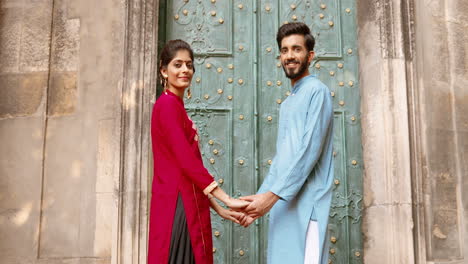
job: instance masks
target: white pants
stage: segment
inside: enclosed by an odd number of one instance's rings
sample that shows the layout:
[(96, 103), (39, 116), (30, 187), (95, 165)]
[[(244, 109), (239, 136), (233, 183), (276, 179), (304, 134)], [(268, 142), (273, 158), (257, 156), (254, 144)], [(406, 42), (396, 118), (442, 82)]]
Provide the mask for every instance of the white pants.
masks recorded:
[(318, 264), (319, 262), (319, 236), (318, 223), (315, 221), (310, 221), (308, 227), (306, 238), (305, 256), (304, 263), (305, 264)]

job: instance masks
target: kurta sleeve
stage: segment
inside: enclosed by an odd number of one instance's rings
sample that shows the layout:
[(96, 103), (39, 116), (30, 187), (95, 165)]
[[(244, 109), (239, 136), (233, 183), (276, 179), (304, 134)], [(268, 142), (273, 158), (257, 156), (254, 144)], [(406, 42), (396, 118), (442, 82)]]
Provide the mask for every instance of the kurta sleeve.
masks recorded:
[(316, 164), (321, 154), (324, 143), (329, 133), (333, 115), (333, 108), (328, 89), (323, 89), (319, 88), (314, 90), (309, 103), (305, 128), (301, 141), (296, 141), (302, 144), (297, 148), (297, 152), (293, 154), (291, 162), (287, 168), (283, 171), (277, 171), (270, 189), (269, 190), (277, 195), (282, 199), (288, 201), (295, 197)]
[(178, 165), (184, 173), (196, 186), (207, 194), (213, 190), (217, 185), (213, 177), (203, 165), (203, 162), (195, 154), (190, 144), (185, 135), (183, 126), (184, 122), (184, 114), (183, 109), (175, 104), (178, 102), (172, 102), (168, 100), (163, 103), (157, 110), (156, 118), (162, 133), (165, 135), (166, 143), (170, 145), (170, 149)]

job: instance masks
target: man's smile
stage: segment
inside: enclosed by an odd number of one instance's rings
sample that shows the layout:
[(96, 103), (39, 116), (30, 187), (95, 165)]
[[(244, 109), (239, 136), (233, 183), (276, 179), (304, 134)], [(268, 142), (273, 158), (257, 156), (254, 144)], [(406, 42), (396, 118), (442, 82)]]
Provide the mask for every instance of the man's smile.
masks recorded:
[(285, 63), (285, 66), (288, 68), (296, 68), (300, 63), (297, 61), (289, 61)]

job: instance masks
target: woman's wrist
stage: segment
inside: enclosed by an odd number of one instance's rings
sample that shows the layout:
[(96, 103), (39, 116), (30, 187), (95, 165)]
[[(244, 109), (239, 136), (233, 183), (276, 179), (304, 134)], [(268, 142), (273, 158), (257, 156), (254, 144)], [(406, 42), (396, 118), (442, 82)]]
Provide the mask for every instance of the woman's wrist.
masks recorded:
[(226, 205), (231, 204), (231, 197), (224, 192), (218, 185), (217, 187), (212, 190), (211, 194)]
[(218, 203), (215, 198), (215, 197), (211, 195), (210, 201), (211, 205), (211, 206), (219, 216), (220, 215), (224, 212), (222, 211), (227, 209), (224, 208), (219, 204)]
[(232, 197), (230, 197), (230, 196), (226, 194), (226, 195), (222, 201), (227, 207), (231, 207), (232, 203)]

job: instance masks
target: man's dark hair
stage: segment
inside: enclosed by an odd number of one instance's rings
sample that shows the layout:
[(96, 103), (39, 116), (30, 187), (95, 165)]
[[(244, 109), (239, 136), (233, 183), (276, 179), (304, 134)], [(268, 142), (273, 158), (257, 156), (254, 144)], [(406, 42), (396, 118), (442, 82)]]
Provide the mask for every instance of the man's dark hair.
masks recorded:
[(283, 25), (278, 29), (277, 36), (276, 38), (279, 49), (281, 49), (281, 43), (283, 39), (284, 38), (291, 35), (296, 34), (303, 35), (305, 39), (305, 45), (308, 51), (313, 51), (315, 44), (315, 40), (311, 33), (309, 27), (305, 24), (301, 22), (294, 22), (292, 23), (288, 23)]

